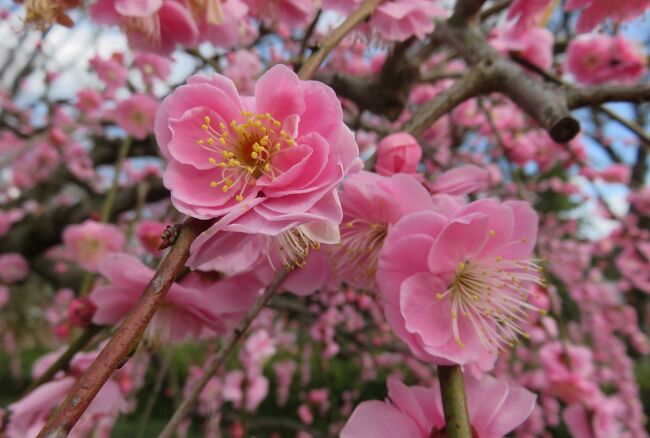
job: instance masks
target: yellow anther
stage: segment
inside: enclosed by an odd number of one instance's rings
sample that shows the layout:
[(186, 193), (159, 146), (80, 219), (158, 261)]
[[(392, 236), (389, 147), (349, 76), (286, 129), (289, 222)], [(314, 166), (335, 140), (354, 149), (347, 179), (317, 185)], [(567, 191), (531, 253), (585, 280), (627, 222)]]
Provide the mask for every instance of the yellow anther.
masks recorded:
[(213, 188), (218, 186), (218, 183), (215, 181), (211, 181), (210, 183), (210, 187), (214, 187)]
[(460, 262), (458, 265), (458, 270), (464, 270), (466, 266), (467, 265), (463, 262)]
[(230, 188), (229, 186), (226, 185), (222, 186), (223, 193), (224, 192), (228, 192)]
[(502, 256), (496, 256), (496, 260), (497, 262), (501, 262), (503, 260)]
[(496, 233), (495, 232), (493, 229), (490, 229), (489, 232), (490, 237), (494, 237)]
[(270, 114), (271, 113), (266, 112), (264, 115), (264, 117), (268, 120), (270, 120), (272, 118)]
[[(226, 125), (222, 122), (219, 123), (219, 127), (222, 131), (226, 131)], [(226, 134), (225, 132), (224, 134)]]
[(264, 168), (265, 171), (269, 171), (271, 167), (269, 163), (265, 163)]
[(228, 163), (228, 164), (233, 167), (237, 167), (241, 164), (240, 163), (238, 160), (234, 159), (231, 158)]
[(275, 148), (278, 152), (281, 148), (281, 144), (279, 143), (275, 143)]
[(204, 123), (201, 127), (202, 130), (207, 131), (209, 128), (209, 126), (205, 124)]
[(262, 126), (262, 125), (261, 121), (257, 120), (259, 121), (254, 121), (254, 126), (258, 127)]
[(209, 157), (208, 160), (210, 164), (215, 165), (217, 164), (217, 162), (213, 157)]
[(293, 140), (289, 139), (286, 141), (289, 146), (293, 146), (295, 142)]
[(261, 145), (259, 143), (255, 142), (252, 147), (253, 151), (258, 152), (260, 152), (262, 149)]
[(207, 141), (208, 144), (210, 145), (214, 145), (214, 140), (213, 138), (209, 138)]
[(220, 162), (218, 165), (219, 167), (224, 168), (228, 165), (224, 162)]
[(208, 125), (211, 123), (211, 120), (209, 116), (205, 116), (204, 119), (205, 124)]
[(241, 195), (237, 195), (235, 198), (237, 202), (239, 202), (243, 201), (244, 197), (240, 194)]
[(230, 187), (234, 185), (234, 182), (232, 180), (228, 179), (227, 179), (223, 182), (229, 187)]
[(278, 127), (282, 125), (281, 124), (279, 121), (275, 120), (272, 121), (274, 122), (272, 122), (274, 126)]
[(287, 131), (281, 130), (280, 133), (282, 136), (287, 138), (290, 136), (285, 132)]
[(439, 301), (440, 300), (444, 298), (444, 295), (441, 293), (436, 293), (436, 297)]
[(201, 139), (196, 142), (200, 145), (204, 144), (204, 140)]
[(225, 149), (222, 153), (223, 157), (227, 159), (232, 158), (234, 155), (235, 154), (229, 151), (225, 151)]
[(244, 110), (242, 110), (241, 113), (241, 115), (245, 117), (249, 117), (252, 116), (252, 113), (248, 111)]
[(465, 348), (465, 344), (458, 338), (455, 338), (456, 343), (458, 344), (461, 349), (464, 349)]
[(251, 158), (256, 159), (257, 159), (259, 154), (257, 154), (259, 153), (254, 151), (250, 154)]
[(226, 141), (224, 137), (220, 137), (219, 142), (220, 140), (220, 143), (225, 145), (226, 143)]
[(254, 171), (254, 168), (250, 166), (245, 169), (249, 172), (248, 173), (252, 175)]

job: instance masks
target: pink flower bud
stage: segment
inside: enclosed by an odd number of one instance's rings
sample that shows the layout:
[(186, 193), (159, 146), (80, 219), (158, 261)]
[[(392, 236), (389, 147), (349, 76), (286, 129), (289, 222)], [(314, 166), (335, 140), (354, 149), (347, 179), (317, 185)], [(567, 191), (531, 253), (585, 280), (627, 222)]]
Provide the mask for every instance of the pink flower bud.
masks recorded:
[(97, 308), (94, 303), (84, 296), (83, 298), (77, 298), (71, 301), (68, 310), (68, 319), (73, 326), (85, 328), (91, 321)]
[(377, 161), (375, 167), (376, 171), (381, 175), (388, 176), (398, 173), (415, 173), (422, 156), (422, 150), (416, 139), (408, 133), (399, 132), (388, 136), (381, 140), (377, 148)]

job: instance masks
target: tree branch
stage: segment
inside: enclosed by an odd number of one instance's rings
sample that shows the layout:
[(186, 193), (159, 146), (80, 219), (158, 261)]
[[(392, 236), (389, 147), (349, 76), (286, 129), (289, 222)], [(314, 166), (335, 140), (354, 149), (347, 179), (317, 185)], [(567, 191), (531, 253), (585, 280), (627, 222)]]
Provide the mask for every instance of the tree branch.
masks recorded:
[(575, 109), (583, 107), (598, 105), (609, 102), (625, 102), (638, 103), (650, 101), (650, 83), (640, 83), (632, 85), (603, 85), (580, 87), (572, 87), (566, 93), (567, 106), (571, 109)]
[(438, 366), (438, 372), (443, 405), (445, 421), (445, 432), (449, 438), (472, 438), (472, 434), (467, 405), (462, 372), (458, 364), (453, 366)]
[(349, 15), (343, 23), (328, 34), (326, 38), (322, 41), (318, 50), (312, 54), (302, 66), (297, 75), (304, 80), (313, 78), (316, 72), (329, 53), (342, 41), (344, 37), (358, 25), (371, 15), (374, 10), (382, 0), (364, 0), (359, 9)]
[(66, 437), (99, 391), (115, 370), (124, 364), (134, 352), (149, 322), (164, 299), (167, 292), (183, 267), (189, 255), (189, 247), (196, 237), (209, 226), (210, 221), (200, 221), (190, 218), (184, 223), (176, 241), (145, 289), (140, 299), (122, 322), (113, 336), (87, 370), (83, 373), (65, 399), (56, 410), (37, 437), (44, 438), (61, 438)]

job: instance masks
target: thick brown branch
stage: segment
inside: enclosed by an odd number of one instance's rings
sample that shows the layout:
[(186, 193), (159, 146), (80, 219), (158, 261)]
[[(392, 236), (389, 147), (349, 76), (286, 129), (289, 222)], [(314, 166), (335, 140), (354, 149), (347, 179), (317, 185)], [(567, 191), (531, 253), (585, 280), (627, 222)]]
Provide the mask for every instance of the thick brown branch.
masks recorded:
[(571, 115), (559, 88), (555, 85), (546, 83), (539, 79), (528, 74), (517, 64), (498, 53), (475, 28), (463, 26), (458, 27), (439, 23), (434, 34), (434, 41), (445, 43), (453, 48), (474, 69), (482, 69), (486, 79), (486, 89), (503, 93), (548, 131), (552, 138), (557, 142), (565, 142), (571, 140), (578, 134), (580, 127), (578, 121)]
[(89, 368), (83, 373), (65, 399), (54, 413), (38, 436), (52, 438), (66, 437), (99, 391), (115, 370), (125, 363), (134, 352), (149, 322), (164, 299), (167, 292), (183, 267), (189, 255), (189, 248), (194, 239), (207, 228), (209, 222), (189, 219), (183, 226), (179, 236), (144, 291), (140, 299), (126, 317), (112, 337)]
[(457, 81), (451, 86), (419, 108), (408, 122), (404, 125), (403, 130), (417, 136), (421, 135), (423, 131), (436, 121), (462, 103), (467, 100), (489, 91), (489, 83), (486, 78), (481, 69), (471, 69), (463, 78)]
[(638, 103), (650, 101), (650, 83), (641, 83), (632, 85), (602, 85), (573, 88), (569, 89), (566, 93), (567, 104), (570, 109), (574, 109), (589, 106), (594, 106), (609, 102), (625, 102)]
[(461, 25), (466, 24), (470, 21), (476, 18), (481, 8), (486, 1), (487, 0), (457, 0), (452, 17), (449, 19), (449, 23), (456, 25)]

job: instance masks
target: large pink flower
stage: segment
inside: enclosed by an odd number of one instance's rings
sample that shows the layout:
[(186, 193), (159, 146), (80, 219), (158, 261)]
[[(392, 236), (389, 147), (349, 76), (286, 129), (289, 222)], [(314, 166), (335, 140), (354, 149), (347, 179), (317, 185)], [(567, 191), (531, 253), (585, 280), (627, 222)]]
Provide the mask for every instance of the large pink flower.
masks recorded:
[[(395, 378), (388, 380), (388, 394), (390, 401), (366, 401), (357, 406), (340, 434), (341, 438), (423, 438), (446, 437), (446, 426), (438, 381), (430, 388), (419, 386), (408, 387)], [(474, 438), (500, 438), (524, 422), (531, 413), (535, 405), (536, 396), (523, 388), (510, 386), (508, 382), (486, 375), (479, 381), (469, 375), (465, 376), (468, 409)]]
[[(237, 319), (252, 305), (259, 294), (262, 286), (255, 277), (246, 274), (227, 278), (219, 281), (204, 280), (199, 273), (191, 273), (180, 282), (172, 285), (162, 305), (147, 328), (146, 338), (153, 343), (182, 341), (190, 336), (197, 337), (225, 332), (232, 321)], [(110, 280), (110, 284), (94, 289), (89, 297), (97, 307), (92, 322), (101, 325), (118, 323), (136, 303), (147, 284), (153, 276), (153, 271), (140, 262), (137, 258), (124, 254), (112, 254), (102, 264), (99, 271)]]
[[(332, 89), (319, 82), (301, 80), (286, 66), (278, 65), (266, 72), (255, 84), (255, 97), (241, 97), (230, 79), (220, 75), (212, 77), (193, 76), (162, 103), (156, 121), (156, 136), (162, 153), (170, 161), (164, 176), (165, 186), (170, 189), (173, 204), (179, 211), (200, 219), (222, 218), (192, 244), (192, 254), (200, 253), (218, 231), (229, 231), (273, 235), (290, 241), (287, 249), (294, 243), (301, 247), (319, 241), (317, 234), (332, 234), (332, 227), (326, 224), (339, 224), (343, 215), (335, 188), (348, 171), (359, 165), (358, 149), (351, 131), (343, 124), (341, 105)], [(199, 265), (209, 260), (195, 255), (194, 264)], [(316, 224), (307, 230), (298, 227), (309, 223)], [(292, 252), (288, 258), (300, 257)]]
[(126, 33), (130, 46), (136, 49), (164, 54), (169, 54), (174, 50), (177, 44), (193, 47), (198, 43), (198, 30), (189, 11), (180, 3), (173, 0), (99, 0), (90, 7), (89, 13), (93, 20), (100, 24), (120, 26)]
[(511, 201), (501, 204), (491, 198), (472, 203), (457, 211), (455, 206), (449, 218), (430, 211), (414, 213), (400, 220), (392, 229), (380, 254), (377, 278), (384, 300), (386, 317), (397, 335), (407, 342), (417, 357), (439, 364), (461, 364), (476, 363), (484, 369), (491, 367), (497, 351), (515, 342), (518, 335), (525, 335), (522, 326), (526, 323), (528, 311), (537, 309), (526, 301), (530, 284), (540, 282), (537, 265), (530, 258), (537, 234), (537, 215), (526, 202)]

